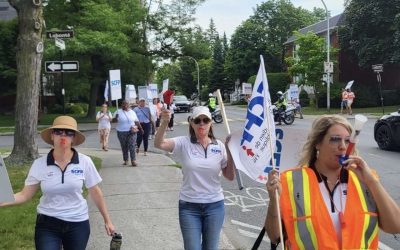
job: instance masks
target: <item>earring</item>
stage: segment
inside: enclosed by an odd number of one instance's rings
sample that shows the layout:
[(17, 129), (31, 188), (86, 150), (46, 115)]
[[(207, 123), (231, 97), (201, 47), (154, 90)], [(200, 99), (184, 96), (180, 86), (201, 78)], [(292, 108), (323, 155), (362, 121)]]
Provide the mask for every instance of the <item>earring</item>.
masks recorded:
[(320, 150), (316, 149), (316, 156), (317, 160), (319, 156), (319, 151)]

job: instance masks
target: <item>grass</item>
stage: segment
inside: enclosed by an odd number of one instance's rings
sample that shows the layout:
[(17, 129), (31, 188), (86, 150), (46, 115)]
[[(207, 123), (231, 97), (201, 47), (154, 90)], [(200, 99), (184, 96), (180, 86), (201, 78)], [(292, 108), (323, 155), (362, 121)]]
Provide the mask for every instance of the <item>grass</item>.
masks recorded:
[[(0, 216), (1, 220), (0, 227), (0, 232), (1, 238), (0, 245), (0, 249), (35, 249), (34, 244), (34, 231), (36, 219), (36, 209), (42, 192), (39, 191), (33, 198), (32, 200), (24, 204), (16, 206), (0, 208)], [(8, 166), (8, 172), (14, 192), (18, 192), (23, 188), (25, 179), (29, 171), (30, 165), (25, 165), (23, 166)], [(101, 159), (95, 157), (91, 157), (97, 169), (99, 169), (101, 165)], [(87, 196), (87, 189), (83, 195)], [(2, 154), (6, 152), (3, 148)]]
[[(331, 108), (329, 113), (328, 113), (326, 108), (323, 108), (317, 109), (313, 107), (303, 107), (302, 109), (302, 113), (306, 115), (313, 115), (334, 114), (339, 114), (340, 112), (340, 108)], [(369, 107), (367, 108), (353, 108), (353, 114), (358, 114), (358, 113), (362, 114), (371, 115), (381, 116), (383, 115), (382, 111), (382, 107)], [(400, 106), (384, 106), (385, 115), (396, 111), (399, 110)], [(247, 108), (247, 106), (245, 105), (237, 105), (240, 107)]]

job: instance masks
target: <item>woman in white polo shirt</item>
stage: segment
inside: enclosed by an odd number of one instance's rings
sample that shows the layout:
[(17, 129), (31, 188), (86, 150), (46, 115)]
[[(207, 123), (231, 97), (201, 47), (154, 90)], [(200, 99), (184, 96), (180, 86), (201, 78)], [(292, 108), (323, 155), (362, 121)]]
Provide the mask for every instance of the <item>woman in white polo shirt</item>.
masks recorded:
[(233, 180), (235, 176), (235, 169), (231, 154), (225, 145), (221, 141), (216, 139), (213, 133), (211, 115), (207, 107), (200, 106), (195, 108), (191, 117), (189, 127), (190, 136), (182, 136), (171, 138), (164, 138), (165, 133), (171, 114), (169, 110), (163, 110), (161, 116), (161, 126), (156, 134), (154, 143), (155, 147), (174, 153), (177, 157), (182, 166), (183, 182), (179, 199), (179, 218), (181, 230), (184, 242), (184, 248), (190, 250), (205, 249), (209, 250), (218, 249), (219, 238), (224, 219), (224, 198), (219, 175), (221, 171), (227, 180)]
[(82, 196), (83, 184), (87, 188), (92, 199), (103, 217), (107, 234), (111, 236), (114, 232), (114, 227), (109, 216), (101, 189), (98, 185), (102, 180), (91, 159), (87, 156), (76, 151), (72, 146), (77, 146), (85, 142), (85, 137), (77, 128), (77, 123), (75, 119), (69, 116), (59, 116), (53, 121), (53, 126), (42, 131), (40, 137), (54, 148), (46, 155), (39, 158), (33, 162), (23, 188), (21, 192), (14, 194), (15, 202), (0, 204), (0, 206), (16, 205), (24, 203), (30, 200), (40, 188), (43, 194), (37, 208), (37, 217), (35, 231), (35, 246), (37, 250), (59, 250), (62, 246), (64, 250), (85, 250), (89, 238), (90, 230), (87, 200)]

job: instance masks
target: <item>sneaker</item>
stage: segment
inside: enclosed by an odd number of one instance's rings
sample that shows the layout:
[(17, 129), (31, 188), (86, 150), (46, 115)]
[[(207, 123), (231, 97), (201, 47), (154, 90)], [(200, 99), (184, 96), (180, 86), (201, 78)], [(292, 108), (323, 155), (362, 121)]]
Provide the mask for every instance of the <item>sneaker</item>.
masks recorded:
[(171, 127), (170, 130), (171, 131), (175, 130)]
[(149, 138), (147, 139), (152, 140), (152, 135), (149, 135)]
[(145, 150), (144, 155), (145, 156), (147, 156), (147, 152)]
[(123, 161), (125, 162), (121, 165), (127, 165), (128, 163), (128, 161)]
[(134, 161), (131, 161), (131, 165), (134, 167), (138, 166), (136, 165), (138, 164)]

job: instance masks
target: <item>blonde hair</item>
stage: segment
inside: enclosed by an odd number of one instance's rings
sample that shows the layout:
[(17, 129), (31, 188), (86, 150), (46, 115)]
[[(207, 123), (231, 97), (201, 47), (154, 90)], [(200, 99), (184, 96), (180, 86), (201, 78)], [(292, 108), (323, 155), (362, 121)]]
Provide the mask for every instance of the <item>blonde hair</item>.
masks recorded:
[(347, 129), (347, 131), (351, 134), (353, 130), (352, 126), (346, 119), (341, 116), (337, 115), (322, 115), (313, 122), (311, 130), (304, 145), (299, 162), (299, 166), (305, 166), (303, 165), (313, 166), (317, 158), (317, 152), (316, 145), (321, 142), (324, 138), (328, 130), (334, 125), (340, 125)]

